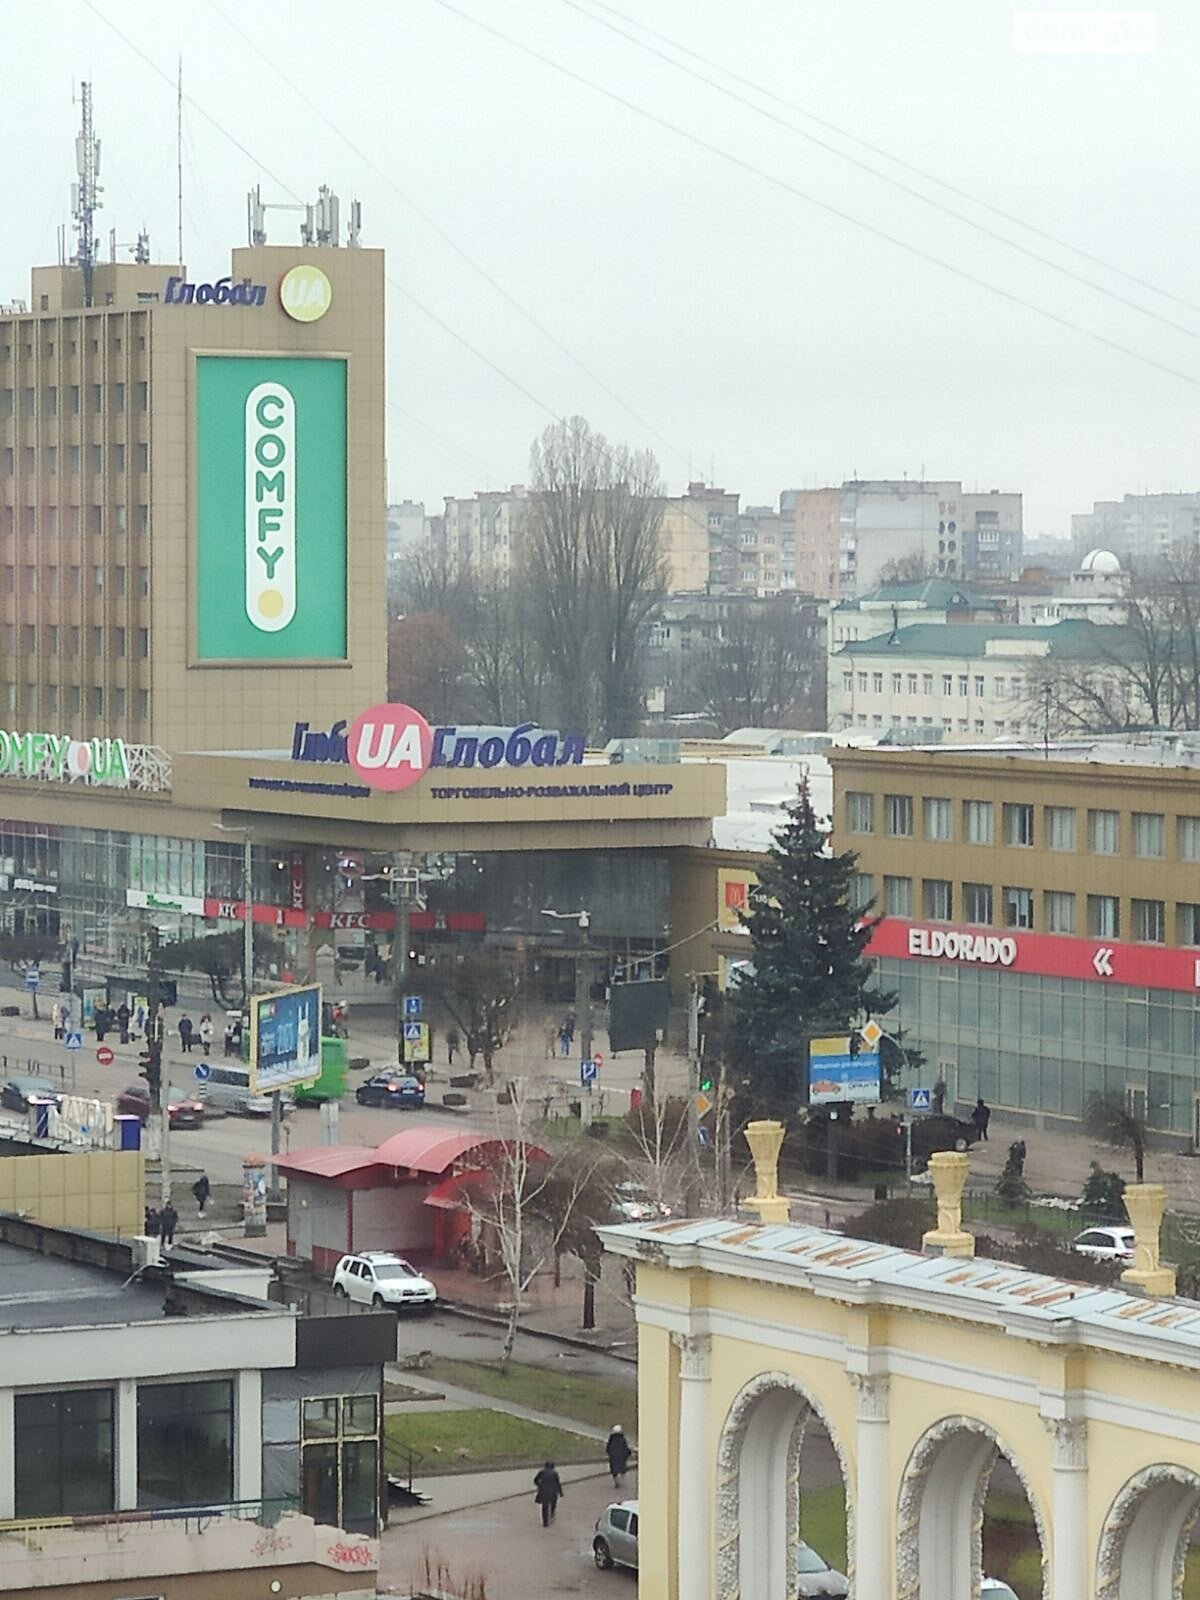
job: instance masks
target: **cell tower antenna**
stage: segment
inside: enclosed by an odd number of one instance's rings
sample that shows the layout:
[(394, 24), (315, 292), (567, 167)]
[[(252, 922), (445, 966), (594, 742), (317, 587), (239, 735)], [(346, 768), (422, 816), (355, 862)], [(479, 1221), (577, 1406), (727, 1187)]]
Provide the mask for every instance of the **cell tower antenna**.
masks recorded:
[(93, 283), (97, 252), (95, 229), (95, 214), (102, 204), (100, 197), (102, 190), (98, 180), (100, 165), (100, 141), (94, 137), (92, 113), (92, 91), (90, 82), (81, 82), (82, 124), (76, 139), (77, 180), (72, 186), (73, 219), (77, 230), (77, 245), (75, 263), (82, 270), (85, 308), (93, 306)]
[(177, 260), (182, 270), (184, 262), (183, 217), (183, 156), (182, 133), (182, 54), (178, 58), (177, 83), (177, 108), (176, 131), (177, 163)]

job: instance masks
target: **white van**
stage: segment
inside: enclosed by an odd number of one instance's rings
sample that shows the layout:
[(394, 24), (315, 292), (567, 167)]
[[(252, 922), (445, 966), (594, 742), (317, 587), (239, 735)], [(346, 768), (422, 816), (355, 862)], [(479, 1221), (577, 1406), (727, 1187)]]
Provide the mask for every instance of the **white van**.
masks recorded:
[[(197, 1083), (197, 1096), (215, 1111), (252, 1116), (269, 1116), (271, 1111), (271, 1097), (267, 1094), (251, 1092), (248, 1066), (237, 1064), (213, 1064), (210, 1068), (208, 1078)], [(285, 1115), (294, 1109), (294, 1101), (286, 1091), (281, 1094), (281, 1109)]]

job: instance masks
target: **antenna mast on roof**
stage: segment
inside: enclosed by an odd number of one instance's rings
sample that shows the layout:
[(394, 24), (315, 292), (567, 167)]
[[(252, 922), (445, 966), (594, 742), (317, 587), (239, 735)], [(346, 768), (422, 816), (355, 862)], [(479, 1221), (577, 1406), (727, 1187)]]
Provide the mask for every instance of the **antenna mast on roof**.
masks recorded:
[(177, 169), (177, 258), (181, 271), (184, 263), (183, 220), (183, 160), (182, 137), (182, 58), (181, 53), (178, 58), (177, 75), (177, 112), (176, 125)]
[(78, 178), (72, 185), (72, 211), (77, 230), (77, 246), (75, 263), (82, 269), (85, 307), (93, 306), (93, 282), (96, 259), (95, 213), (102, 205), (100, 198), (102, 191), (98, 181), (100, 165), (100, 141), (94, 137), (92, 114), (92, 91), (90, 82), (81, 82), (82, 124), (76, 139), (76, 163)]

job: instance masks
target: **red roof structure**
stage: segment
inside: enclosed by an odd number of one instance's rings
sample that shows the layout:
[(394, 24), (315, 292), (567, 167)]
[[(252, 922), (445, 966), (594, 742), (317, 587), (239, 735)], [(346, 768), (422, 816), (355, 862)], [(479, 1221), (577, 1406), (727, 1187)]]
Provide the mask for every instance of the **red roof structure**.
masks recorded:
[[(418, 1124), (393, 1134), (374, 1150), (362, 1147), (310, 1147), (272, 1158), (279, 1170), (313, 1177), (333, 1179), (370, 1170), (378, 1172), (392, 1170), (435, 1177), (447, 1174), (466, 1156), (473, 1156), (477, 1164), (485, 1166), (489, 1155), (503, 1150), (505, 1141), (474, 1132), (460, 1132)], [(532, 1160), (549, 1160), (548, 1152), (530, 1145), (527, 1153)]]

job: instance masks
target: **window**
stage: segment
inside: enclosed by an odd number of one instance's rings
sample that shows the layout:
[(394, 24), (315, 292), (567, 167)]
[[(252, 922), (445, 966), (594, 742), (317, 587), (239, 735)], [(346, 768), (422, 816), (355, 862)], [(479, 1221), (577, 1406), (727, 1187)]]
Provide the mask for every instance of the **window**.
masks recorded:
[(68, 389), (68, 412), (73, 415), (78, 415), (80, 410), (80, 389), (78, 385), (70, 385)]
[(1111, 855), (1117, 854), (1119, 849), (1119, 813), (1109, 810), (1089, 810), (1088, 815), (1089, 849), (1093, 853)]
[(124, 597), (126, 594), (126, 567), (118, 565), (114, 569), (113, 577), (114, 581), (114, 592), (117, 597)]
[(1200, 861), (1200, 817), (1180, 816), (1177, 820), (1177, 847), (1180, 860)]
[(93, 593), (98, 595), (104, 593), (104, 569), (102, 565), (93, 565)]
[(865, 672), (857, 672), (857, 685), (858, 691), (864, 693), (867, 691), (868, 679), (868, 674)]
[(32, 625), (25, 625), (23, 630), (24, 638), (24, 649), (26, 654), (34, 654), (36, 651), (36, 628)]
[(147, 1509), (231, 1503), (233, 1496), (233, 1386), (229, 1380), (139, 1385), (137, 1399), (137, 1425), (138, 1507)]
[(76, 475), (80, 472), (81, 462), (80, 446), (77, 444), (72, 444), (68, 446), (68, 468), (70, 473)]
[(847, 828), (850, 833), (859, 834), (869, 834), (873, 832), (873, 797), (870, 793), (847, 791), (845, 798)]
[(982, 674), (974, 675), (973, 686), (973, 692), (976, 697), (983, 697), (985, 690), (985, 680)]
[(78, 657), (80, 650), (80, 635), (81, 631), (79, 625), (68, 625), (68, 656), (73, 657)]
[(1140, 942), (1165, 943), (1165, 908), (1164, 901), (1134, 898), (1131, 903), (1133, 939)]
[(1162, 814), (1133, 812), (1132, 817), (1133, 846), (1135, 856), (1142, 858), (1162, 858), (1165, 852), (1164, 841), (1165, 819)]
[(137, 410), (144, 413), (148, 408), (148, 384), (144, 381), (140, 381), (135, 384), (135, 401)]
[(94, 475), (100, 475), (103, 470), (103, 447), (99, 444), (93, 444), (91, 448), (91, 459), (92, 465), (91, 469)]
[(1176, 935), (1178, 944), (1183, 946), (1200, 947), (1200, 903), (1178, 903), (1176, 907)]
[(126, 628), (118, 626), (113, 629), (113, 657), (122, 659), (126, 653)]
[(316, 1522), (372, 1535), (378, 1531), (378, 1410), (374, 1394), (302, 1401), (301, 1411), (302, 1456), (301, 1469), (301, 1510)]
[(81, 711), (81, 689), (77, 686), (70, 686), (67, 692), (67, 715), (78, 716)]
[(964, 840), (969, 843), (989, 845), (993, 843), (994, 833), (994, 816), (993, 803), (988, 801), (967, 800), (963, 804)]
[(1119, 910), (1119, 901), (1117, 897), (1104, 895), (1088, 895), (1087, 900), (1088, 924), (1088, 932), (1091, 937), (1118, 938), (1120, 925)]
[[(933, 693), (933, 683), (934, 681), (932, 673), (926, 673), (922, 675), (922, 690), (923, 694), (931, 696)], [(915, 690), (915, 675), (911, 675), (912, 681), (912, 686)]]
[(874, 693), (879, 694), (883, 692), (883, 672), (874, 672), (872, 675), (872, 688)]
[(1076, 812), (1074, 808), (1057, 806), (1045, 806), (1044, 811), (1045, 844), (1048, 849), (1058, 851), (1074, 851), (1076, 847)]
[(949, 841), (952, 836), (952, 801), (947, 798), (926, 798), (923, 803), (925, 839), (933, 841)]
[(138, 689), (137, 715), (138, 719), (144, 722), (149, 720), (150, 698), (149, 691), (145, 689)]
[(940, 921), (950, 921), (952, 917), (952, 885), (948, 880), (925, 879), (923, 883), (923, 912), (926, 919)]
[(149, 471), (149, 448), (147, 443), (141, 442), (136, 445), (136, 470), (141, 473)]
[(1006, 927), (1028, 929), (1033, 928), (1033, 891), (1027, 888), (1017, 887), (1004, 887), (1003, 892), (1004, 922)]
[(893, 837), (911, 837), (913, 832), (913, 804), (911, 796), (903, 795), (886, 795), (885, 802), (887, 833)]
[(1014, 804), (1005, 803), (1003, 807), (1004, 835), (1005, 843), (1010, 846), (1029, 847), (1034, 844), (1034, 809), (1032, 805), (1021, 803)]
[(114, 411), (118, 414), (124, 413), (125, 409), (125, 398), (126, 392), (124, 383), (118, 381), (113, 387)]
[(898, 876), (885, 875), (883, 881), (883, 903), (885, 912), (890, 915), (911, 918), (913, 911), (913, 883), (911, 878)]
[(953, 674), (942, 674), (941, 684), (942, 682), (942, 694), (947, 696), (953, 693)]
[(843, 688), (845, 693), (852, 693), (853, 689), (853, 675), (850, 671), (843, 674)]
[(60, 630), (58, 624), (51, 624), (46, 627), (46, 637), (45, 648), (48, 655), (56, 656), (59, 651)]
[(899, 694), (902, 689), (902, 674), (898, 672), (894, 672), (891, 676), (891, 686), (893, 694)]
[(1074, 934), (1076, 930), (1075, 894), (1061, 891), (1046, 891), (1043, 896), (1044, 928), (1046, 932), (1060, 934)]
[(103, 411), (103, 390), (102, 385), (98, 383), (91, 384), (91, 408), (93, 412), (98, 414)]
[(95, 660), (103, 657), (103, 628), (94, 625), (91, 629), (91, 655)]
[(24, 591), (26, 595), (34, 597), (37, 593), (37, 584), (38, 568), (33, 565), (27, 565), (24, 570)]
[(966, 697), (968, 693), (968, 684), (969, 680), (966, 674), (958, 675), (958, 694), (962, 697)]
[(112, 694), (113, 708), (112, 712), (114, 719), (123, 720), (126, 715), (127, 693), (123, 687), (113, 688)]
[(964, 882), (963, 887), (963, 913), (966, 923), (990, 926), (993, 918), (993, 894), (992, 885)]
[(104, 688), (97, 686), (92, 689), (91, 700), (92, 715), (97, 718), (101, 718), (104, 714)]
[(59, 708), (59, 689), (57, 685), (49, 684), (43, 686), (44, 704), (45, 713), (49, 717), (57, 716)]
[(853, 910), (860, 911), (864, 909), (873, 901), (875, 892), (873, 874), (859, 872), (854, 872), (850, 875), (849, 888), (849, 904)]
[(45, 408), (47, 417), (58, 417), (58, 387), (48, 386), (45, 392)]
[(1002, 675), (998, 675), (994, 681), (994, 694), (997, 699), (1003, 699), (1007, 697), (1006, 692), (1006, 678)]
[(15, 1510), (17, 1518), (84, 1516), (114, 1509), (114, 1397), (111, 1389), (84, 1389), (47, 1393), (18, 1393), (14, 1398)]
[(149, 630), (143, 626), (137, 629), (137, 639), (138, 655), (139, 659), (147, 659), (149, 654)]

